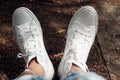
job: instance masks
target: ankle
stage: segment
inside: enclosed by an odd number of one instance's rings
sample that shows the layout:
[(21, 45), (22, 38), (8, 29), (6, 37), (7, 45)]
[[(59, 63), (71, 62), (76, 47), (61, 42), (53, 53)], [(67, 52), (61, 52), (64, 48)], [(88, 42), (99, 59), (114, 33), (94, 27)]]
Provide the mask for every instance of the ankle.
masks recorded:
[(36, 58), (35, 58), (31, 60), (28, 66), (28, 68), (29, 70), (37, 75), (40, 74), (38, 75), (45, 76), (45, 72), (44, 69), (41, 64), (38, 63)]
[(83, 72), (85, 71), (81, 69), (81, 68), (74, 64), (72, 64), (71, 70), (73, 70), (79, 72)]

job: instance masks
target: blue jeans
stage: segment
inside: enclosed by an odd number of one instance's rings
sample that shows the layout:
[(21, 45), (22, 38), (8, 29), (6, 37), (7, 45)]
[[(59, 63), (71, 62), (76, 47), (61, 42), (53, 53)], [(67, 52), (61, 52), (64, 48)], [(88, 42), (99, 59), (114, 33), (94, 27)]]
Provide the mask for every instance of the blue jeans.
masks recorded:
[[(61, 80), (106, 80), (104, 78), (97, 74), (93, 72), (89, 72), (81, 73), (72, 71), (70, 72), (66, 75), (61, 78)], [(14, 80), (48, 80), (43, 77), (39, 75), (38, 76), (30, 75), (23, 75), (25, 76), (21, 76), (20, 78)]]

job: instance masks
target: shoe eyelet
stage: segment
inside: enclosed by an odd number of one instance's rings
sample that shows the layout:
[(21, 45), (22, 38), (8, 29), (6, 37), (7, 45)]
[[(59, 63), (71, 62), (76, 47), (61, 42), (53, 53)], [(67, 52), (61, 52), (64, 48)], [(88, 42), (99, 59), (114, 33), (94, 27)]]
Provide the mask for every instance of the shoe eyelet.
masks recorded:
[(78, 32), (77, 28), (75, 31), (76, 32)]
[(36, 47), (36, 45), (33, 46)]
[(75, 38), (75, 36), (72, 37)]
[(71, 59), (71, 56), (69, 54), (68, 58)]
[(41, 49), (39, 52), (41, 53)]

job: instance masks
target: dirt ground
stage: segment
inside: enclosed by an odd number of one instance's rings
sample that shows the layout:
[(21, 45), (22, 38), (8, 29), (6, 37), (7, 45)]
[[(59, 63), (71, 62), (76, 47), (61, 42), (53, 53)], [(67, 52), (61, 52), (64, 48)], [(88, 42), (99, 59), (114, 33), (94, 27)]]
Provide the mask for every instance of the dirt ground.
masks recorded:
[[(66, 34), (68, 25), (71, 18), (75, 12), (77, 10), (81, 7), (87, 5), (93, 6), (98, 12), (98, 13), (100, 16), (99, 18), (101, 22), (104, 17), (104, 16), (101, 12), (101, 7), (102, 1), (104, 4), (104, 0), (101, 0), (101, 3), (97, 0), (96, 1), (92, 0), (65, 0), (67, 1), (61, 0), (32, 0), (28, 1), (18, 0), (1, 0), (0, 3), (0, 80), (6, 80), (13, 79), (19, 75), (24, 69), (25, 64), (23, 60), (24, 59), (19, 59), (16, 57), (19, 52), (20, 52), (17, 45), (15, 40), (13, 36), (12, 30), (11, 21), (12, 14), (16, 8), (23, 6), (28, 8), (34, 12), (34, 13), (38, 18), (41, 24), (43, 30), (44, 38), (44, 42), (48, 53), (52, 61), (55, 68), (56, 73), (54, 79), (55, 80), (59, 80), (59, 78), (57, 74), (57, 68), (63, 54), (66, 41)], [(111, 80), (110, 74), (108, 70), (108, 68), (103, 55), (102, 52), (98, 38), (98, 36), (97, 36), (94, 44), (90, 52), (89, 58), (87, 63), (90, 70), (90, 71), (94, 71), (99, 74), (106, 78), (107, 80)], [(115, 2), (117, 2), (117, 0), (112, 0)], [(107, 0), (106, 0), (106, 4), (107, 2)]]

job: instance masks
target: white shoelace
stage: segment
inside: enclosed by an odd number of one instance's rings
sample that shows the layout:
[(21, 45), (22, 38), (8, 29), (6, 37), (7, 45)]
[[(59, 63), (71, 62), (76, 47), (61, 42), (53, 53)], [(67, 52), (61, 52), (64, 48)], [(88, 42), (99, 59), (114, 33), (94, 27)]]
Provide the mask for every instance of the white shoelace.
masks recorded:
[[(91, 29), (88, 28), (86, 28), (87, 27), (79, 22), (78, 21), (74, 22), (74, 24), (72, 25), (73, 32), (71, 34), (70, 37), (68, 37), (70, 41), (69, 46), (68, 46), (68, 50), (71, 48), (71, 46), (76, 49), (76, 50), (73, 50), (76, 51), (77, 50), (77, 51), (83, 51), (83, 53), (85, 53), (87, 49), (85, 49), (86, 48), (86, 45), (89, 46), (88, 42), (89, 43), (89, 40), (88, 40), (91, 37), (91, 34), (89, 34), (89, 33)], [(79, 60), (80, 56), (78, 54), (75, 55), (75, 57), (76, 59)], [(82, 45), (81, 49), (84, 48), (84, 50), (81, 50), (79, 49), (79, 45)], [(80, 31), (78, 30), (80, 28), (81, 30)], [(83, 32), (82, 30), (84, 30)], [(81, 26), (79, 27), (79, 26)], [(71, 39), (71, 38), (73, 38)], [(81, 32), (80, 31), (81, 31)], [(77, 52), (76, 52), (77, 53)]]
[[(68, 38), (70, 39), (67, 39), (71, 41), (67, 44), (69, 44), (67, 47), (69, 54), (68, 56), (73, 58), (75, 59), (71, 59), (70, 62), (78, 61), (76, 62), (81, 64), (80, 65), (85, 67), (87, 72), (88, 71), (89, 71), (87, 66), (83, 59), (82, 55), (83, 54), (87, 52), (86, 51), (89, 49), (86, 47), (89, 47), (89, 40), (91, 36), (91, 34), (89, 34), (89, 33), (91, 29), (89, 28), (85, 28), (88, 26), (80, 23), (80, 22), (77, 21), (73, 23), (72, 27), (71, 31), (72, 29), (72, 32), (70, 36)], [(81, 46), (82, 44), (82, 47), (79, 48), (79, 44)], [(81, 30), (80, 31), (78, 30), (80, 27)], [(83, 53), (81, 54), (79, 53)]]
[[(35, 55), (40, 55), (41, 50), (40, 49), (38, 46), (39, 45), (40, 47), (40, 43), (38, 43), (39, 41), (35, 41), (37, 40), (35, 39), (39, 37), (38, 36), (40, 35), (36, 33), (36, 28), (33, 27), (36, 25), (32, 25), (32, 21), (27, 23), (26, 23), (23, 25), (21, 25), (17, 27), (17, 31), (19, 32), (19, 39), (21, 42), (22, 45), (23, 43), (22, 51), (23, 49), (25, 53), (18, 53), (17, 57), (20, 58), (32, 55), (34, 54)], [(25, 31), (24, 26), (26, 26), (26, 30)], [(37, 37), (36, 38), (35, 38), (33, 37)], [(37, 39), (38, 40), (40, 39), (38, 39)]]

